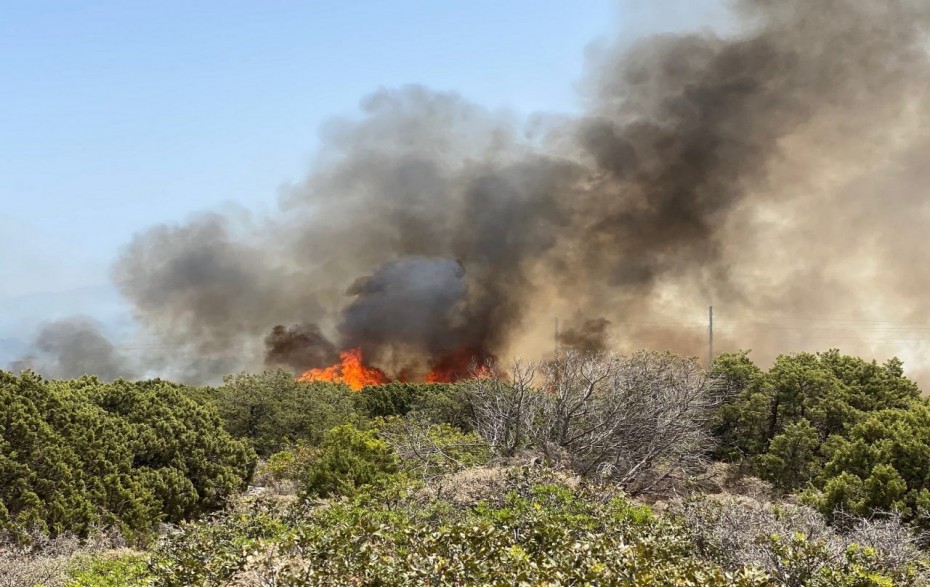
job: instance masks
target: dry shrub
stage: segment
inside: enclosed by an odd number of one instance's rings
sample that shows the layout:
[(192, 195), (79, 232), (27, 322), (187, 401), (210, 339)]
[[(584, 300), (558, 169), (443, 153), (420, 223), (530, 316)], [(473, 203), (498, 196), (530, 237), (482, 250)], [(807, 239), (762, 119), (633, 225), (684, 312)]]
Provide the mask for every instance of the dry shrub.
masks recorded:
[(679, 491), (675, 494), (700, 492), (706, 494), (727, 494), (747, 497), (759, 501), (772, 501), (778, 494), (770, 483), (746, 473), (745, 469), (739, 465), (722, 462), (711, 462), (702, 476), (696, 478), (688, 491)]
[(102, 530), (92, 533), (91, 538), (82, 540), (71, 534), (62, 534), (52, 539), (37, 531), (30, 531), (18, 536), (3, 536), (0, 540), (0, 587), (18, 587), (38, 585), (45, 587), (57, 587), (64, 586), (68, 578), (68, 571), (84, 557), (115, 549), (125, 548), (125, 542), (116, 530)]
[(851, 531), (844, 534), (827, 525), (825, 518), (815, 510), (804, 505), (764, 502), (744, 496), (723, 495), (715, 496), (702, 495), (669, 504), (669, 510), (682, 516), (694, 534), (696, 544), (704, 554), (725, 568), (733, 570), (748, 567), (760, 568), (776, 579), (778, 584), (792, 587), (808, 585), (831, 569), (848, 569), (856, 565), (896, 578), (896, 585), (930, 585), (930, 573), (926, 557), (918, 547), (919, 538), (895, 516), (882, 519), (848, 519)]
[(526, 447), (542, 452), (547, 461), (570, 468), (580, 475), (617, 483), (631, 494), (647, 493), (676, 480), (682, 482), (704, 471), (713, 442), (708, 430), (709, 419), (721, 400), (720, 393), (707, 383), (705, 373), (695, 361), (666, 353), (639, 352), (627, 356), (566, 352), (551, 362), (536, 364), (516, 362), (505, 376), (492, 371), (491, 376), (468, 381), (468, 398), (476, 429), (502, 456), (513, 456)]
[[(852, 529), (846, 536), (848, 541), (874, 550), (876, 558), (884, 568), (902, 568), (924, 560), (925, 554), (921, 549), (927, 545), (928, 539), (927, 533), (916, 533), (902, 523), (901, 515), (894, 512), (879, 518), (851, 520)], [(925, 569), (920, 576), (923, 584), (930, 584), (930, 570)]]
[(487, 500), (498, 499), (521, 486), (543, 483), (553, 483), (570, 488), (576, 488), (579, 483), (578, 478), (566, 472), (553, 470), (548, 468), (522, 465), (513, 466), (494, 466), (472, 467), (455, 472), (436, 479), (425, 485), (416, 498), (426, 503), (441, 499), (462, 507), (468, 507)]

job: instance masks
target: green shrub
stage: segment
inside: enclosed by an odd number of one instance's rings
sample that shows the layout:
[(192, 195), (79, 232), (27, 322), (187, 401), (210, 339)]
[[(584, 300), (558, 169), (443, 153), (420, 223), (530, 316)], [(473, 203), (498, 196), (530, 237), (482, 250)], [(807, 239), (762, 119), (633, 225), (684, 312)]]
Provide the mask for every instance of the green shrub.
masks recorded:
[(136, 555), (124, 555), (110, 558), (106, 556), (83, 561), (74, 569), (70, 573), (70, 577), (67, 583), (67, 587), (146, 587), (152, 584), (153, 580), (149, 573), (145, 557)]
[(316, 508), (280, 511), (277, 515), (287, 529), (244, 537), (267, 512), (228, 513), (209, 526), (187, 526), (163, 544), (153, 557), (157, 586), (169, 587), (194, 584), (208, 586), (233, 584), (418, 586), (423, 585), (623, 585), (766, 586), (772, 583), (765, 574), (749, 568), (730, 573), (696, 555), (689, 533), (676, 522), (622, 498), (603, 500), (582, 490), (536, 480), (542, 470), (511, 475), (507, 489), (474, 506), (460, 507), (448, 502), (421, 502), (416, 491), (404, 492), (373, 490)]
[(901, 362), (894, 358), (882, 365), (832, 351), (816, 354), (804, 353), (780, 356), (766, 374), (754, 366), (745, 354), (723, 355), (716, 360), (711, 376), (712, 383), (724, 390), (728, 401), (719, 409), (714, 421), (715, 433), (719, 441), (717, 456), (727, 460), (739, 460), (749, 457), (756, 473), (786, 490), (795, 490), (814, 480), (827, 460), (825, 449), (831, 439), (846, 436), (853, 427), (874, 412), (891, 409), (906, 409), (918, 400), (920, 392), (916, 385), (904, 376)]
[(302, 441), (314, 445), (319, 444), (326, 432), (336, 426), (357, 421), (352, 391), (343, 384), (324, 382), (297, 382), (291, 373), (281, 370), (255, 374), (242, 374), (228, 378), (212, 397), (228, 431), (234, 436), (250, 440), (259, 456), (268, 456)]
[(66, 532), (85, 536), (93, 527), (115, 525), (130, 536), (144, 534), (163, 521), (176, 522), (221, 508), (227, 499), (245, 487), (254, 466), (254, 454), (243, 444), (230, 437), (213, 411), (187, 396), (185, 387), (158, 380), (135, 383), (119, 380), (104, 384), (89, 375), (72, 381), (47, 381), (28, 371), (17, 377), (0, 371), (0, 422), (6, 423), (0, 430), (0, 526), (18, 533), (33, 528), (54, 536)]
[(432, 423), (446, 423), (466, 431), (470, 430), (471, 420), (463, 386), (459, 384), (441, 383), (419, 383), (393, 382), (383, 385), (365, 387), (353, 396), (359, 412), (371, 419), (410, 415)]
[(904, 410), (886, 410), (874, 413), (851, 428), (846, 436), (834, 438), (823, 448), (828, 460), (818, 480), (821, 491), (808, 491), (808, 498), (828, 515), (837, 509), (864, 516), (893, 512), (898, 512), (908, 519), (914, 519), (926, 527), (930, 500), (930, 408), (922, 402)]
[(421, 479), (429, 479), (452, 473), (471, 467), (487, 464), (493, 457), (493, 450), (489, 443), (473, 431), (467, 433), (449, 424), (432, 424), (414, 417), (400, 418), (394, 417), (381, 422), (379, 426), (379, 436), (386, 439), (400, 459), (402, 469), (414, 477)]
[(274, 453), (264, 462), (260, 464), (255, 476), (254, 484), (289, 494), (298, 486), (305, 472), (310, 465), (320, 454), (319, 448), (310, 446), (305, 443), (299, 443), (290, 449)]
[(399, 469), (396, 457), (390, 446), (373, 432), (360, 430), (349, 423), (333, 429), (326, 434), (320, 448), (319, 454), (309, 465), (303, 474), (302, 493), (303, 497), (327, 497), (335, 495), (352, 495), (363, 487), (385, 481)]

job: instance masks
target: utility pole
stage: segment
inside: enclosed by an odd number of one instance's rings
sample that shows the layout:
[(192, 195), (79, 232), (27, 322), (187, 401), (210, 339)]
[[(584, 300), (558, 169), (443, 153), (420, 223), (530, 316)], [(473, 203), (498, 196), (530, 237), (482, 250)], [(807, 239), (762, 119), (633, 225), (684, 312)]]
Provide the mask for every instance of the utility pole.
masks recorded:
[(709, 306), (708, 323), (708, 369), (710, 369), (713, 364), (714, 359), (713, 342), (713, 306)]
[(554, 345), (555, 357), (558, 358), (559, 352), (559, 321), (557, 317), (554, 320)]

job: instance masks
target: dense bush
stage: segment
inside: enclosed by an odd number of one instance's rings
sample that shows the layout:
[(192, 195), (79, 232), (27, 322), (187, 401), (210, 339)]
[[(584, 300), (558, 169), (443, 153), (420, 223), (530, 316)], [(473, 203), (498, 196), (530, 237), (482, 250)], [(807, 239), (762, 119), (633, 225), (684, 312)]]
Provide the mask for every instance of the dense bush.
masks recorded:
[(673, 521), (623, 499), (604, 501), (558, 483), (518, 473), (511, 476), (506, 488), (473, 506), (460, 507), (445, 501), (422, 502), (416, 491), (360, 494), (354, 499), (311, 509), (274, 512), (265, 504), (252, 505), (251, 511), (224, 516), (211, 525), (189, 525), (165, 541), (154, 555), (151, 567), (155, 586), (250, 584), (261, 585), (379, 585), (383, 586), (597, 584), (624, 585), (769, 585), (764, 574), (749, 568), (730, 573), (696, 555), (687, 530)]
[(810, 492), (814, 501), (825, 513), (839, 510), (869, 516), (877, 512), (897, 512), (909, 519), (917, 519), (924, 528), (930, 526), (930, 446), (930, 407), (920, 402), (905, 410), (898, 409), (875, 412), (852, 427), (846, 435), (833, 437), (823, 448), (827, 461), (819, 479), (819, 486), (823, 488), (823, 492)]
[(390, 446), (372, 431), (358, 429), (351, 425), (342, 425), (331, 430), (325, 436), (317, 456), (309, 464), (303, 472), (301, 493), (307, 497), (327, 497), (335, 495), (352, 495), (361, 488), (383, 482), (398, 470), (398, 463), (394, 452)]
[(920, 393), (915, 384), (904, 376), (901, 363), (894, 359), (882, 365), (832, 351), (816, 354), (805, 353), (779, 357), (768, 372), (761, 371), (743, 354), (725, 355), (717, 359), (712, 375), (716, 384), (736, 392), (719, 411), (715, 424), (715, 432), (720, 444), (717, 455), (728, 460), (742, 460), (758, 474), (786, 490), (798, 490), (816, 478), (827, 459), (825, 448), (837, 437), (843, 437), (870, 414), (879, 410), (906, 409), (916, 401)]
[(409, 416), (439, 424), (449, 424), (465, 431), (471, 430), (472, 419), (465, 393), (467, 384), (393, 382), (383, 385), (365, 387), (353, 396), (359, 412), (370, 418), (385, 418), (395, 416)]
[(289, 372), (278, 370), (256, 374), (241, 374), (225, 378), (224, 385), (213, 394), (213, 400), (229, 432), (236, 437), (250, 440), (259, 455), (263, 457), (287, 448), (300, 441), (315, 445), (322, 441), (324, 434), (335, 426), (356, 421), (357, 417), (352, 397), (354, 393), (346, 385), (329, 382), (298, 382)]
[(727, 569), (734, 570), (750, 566), (762, 569), (780, 585), (792, 587), (847, 585), (871, 585), (922, 586), (930, 583), (930, 565), (927, 557), (917, 546), (918, 538), (897, 519), (873, 520), (849, 517), (847, 521), (851, 531), (843, 535), (827, 525), (826, 519), (812, 509), (799, 505), (765, 503), (746, 498), (695, 496), (673, 505), (672, 510), (683, 517), (694, 538), (695, 545), (703, 555)]
[(311, 507), (278, 505), (262, 500), (248, 502), (209, 521), (185, 525), (162, 541), (151, 557), (147, 573), (126, 584), (164, 587), (239, 585), (317, 586), (510, 585), (634, 585), (862, 587), (916, 586), (926, 584), (928, 557), (915, 547), (912, 535), (896, 522), (860, 522), (853, 533), (841, 536), (826, 525), (811, 509), (726, 500), (692, 499), (661, 512), (618, 496), (608, 496), (577, 486), (569, 479), (543, 468), (501, 469), (494, 483), (473, 490), (479, 499), (465, 504), (425, 495), (417, 486), (394, 486), (358, 493), (353, 498)]
[(186, 395), (184, 387), (157, 380), (134, 383), (120, 380), (104, 384), (89, 375), (72, 381), (46, 381), (28, 371), (18, 377), (0, 371), (0, 527), (19, 532), (34, 528), (53, 535), (68, 531), (85, 536), (93, 527), (114, 525), (131, 534), (148, 531), (162, 521), (177, 522), (223, 506), (227, 498), (243, 489), (254, 467), (254, 456), (246, 446), (230, 437), (214, 412)]
[(474, 432), (463, 432), (457, 428), (448, 424), (433, 424), (415, 417), (408, 416), (407, 418), (391, 418), (379, 423), (379, 436), (387, 441), (400, 459), (402, 469), (414, 478), (425, 480), (432, 479), (471, 467), (485, 465), (493, 458), (493, 452), (489, 443)]

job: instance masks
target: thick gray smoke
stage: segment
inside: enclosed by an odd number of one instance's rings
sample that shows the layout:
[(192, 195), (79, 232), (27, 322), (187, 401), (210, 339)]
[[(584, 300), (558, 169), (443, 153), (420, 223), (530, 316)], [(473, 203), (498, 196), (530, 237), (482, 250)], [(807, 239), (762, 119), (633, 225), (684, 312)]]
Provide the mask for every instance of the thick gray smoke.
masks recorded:
[(265, 363), (271, 366), (277, 366), (286, 367), (298, 372), (322, 365), (333, 364), (338, 358), (338, 351), (315, 324), (300, 324), (289, 327), (279, 325), (275, 326), (265, 340), (266, 351)]
[(307, 179), (283, 196), (281, 217), (250, 225), (214, 215), (176, 227), (159, 226), (138, 235), (115, 264), (113, 278), (137, 310), (138, 320), (174, 351), (151, 359), (189, 379), (209, 381), (230, 370), (259, 367), (263, 360), (301, 370), (330, 361), (336, 350), (356, 345), (387, 371), (421, 370), (467, 348), (478, 354), (537, 356), (552, 346), (552, 317), (582, 315), (590, 320), (569, 330), (580, 345), (656, 346), (693, 354), (703, 352), (702, 308), (713, 302), (731, 320), (718, 335), (718, 348), (754, 348), (761, 359), (778, 352), (839, 345), (852, 352), (900, 352), (858, 337), (854, 328), (841, 327), (823, 341), (804, 331), (775, 331), (764, 325), (769, 318), (788, 315), (914, 321), (925, 316), (930, 275), (921, 262), (928, 210), (930, 107), (927, 39), (930, 5), (924, 0), (741, 0), (733, 4), (742, 25), (726, 37), (712, 32), (651, 37), (594, 57), (585, 84), (588, 112), (575, 118), (539, 116), (526, 125), (451, 95), (416, 87), (378, 91), (363, 101), (360, 121), (334, 120), (323, 129), (321, 153)]
[(82, 317), (51, 322), (42, 327), (33, 344), (33, 354), (15, 362), (10, 368), (15, 372), (30, 368), (50, 378), (72, 378), (87, 374), (95, 375), (107, 381), (120, 377), (131, 378), (138, 374), (128, 365), (127, 357), (123, 356), (108, 340), (101, 331), (99, 324), (89, 318)]

